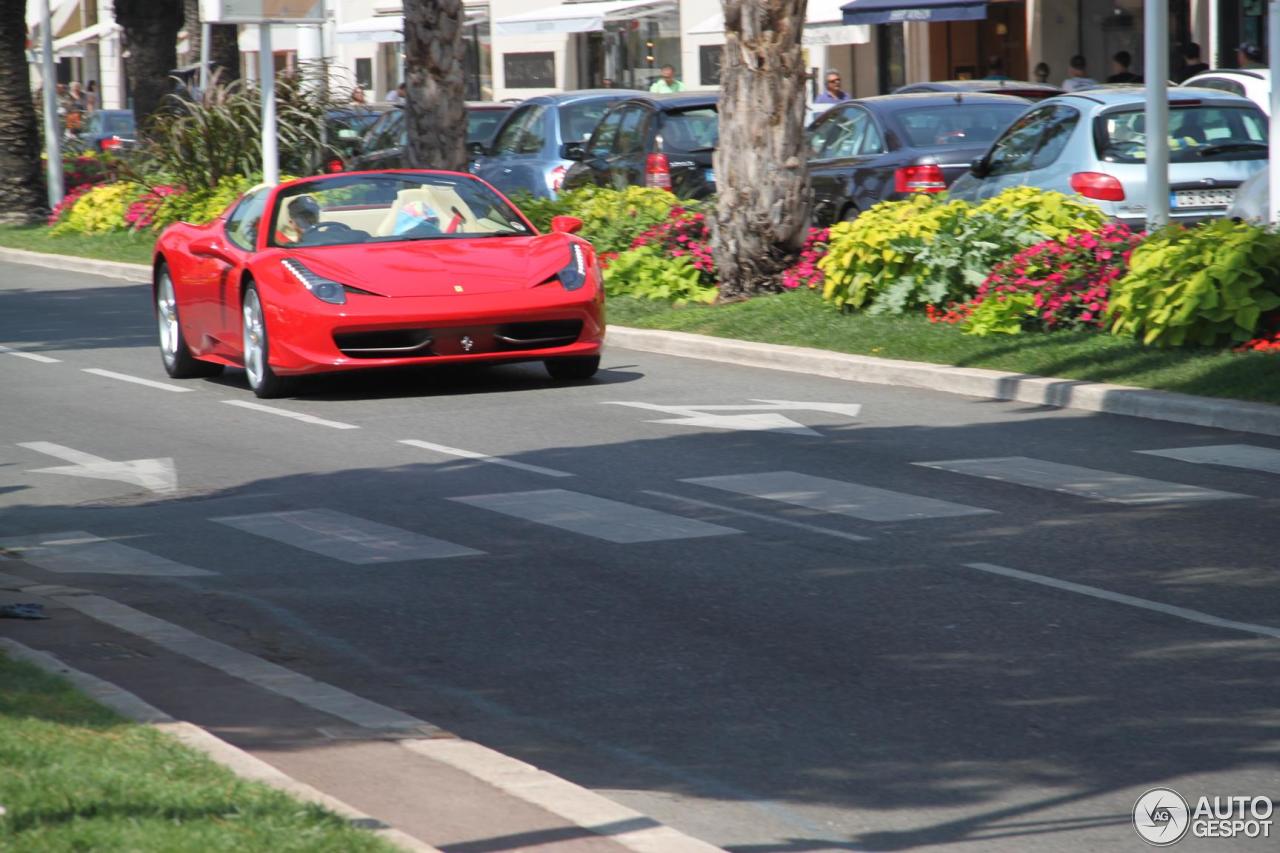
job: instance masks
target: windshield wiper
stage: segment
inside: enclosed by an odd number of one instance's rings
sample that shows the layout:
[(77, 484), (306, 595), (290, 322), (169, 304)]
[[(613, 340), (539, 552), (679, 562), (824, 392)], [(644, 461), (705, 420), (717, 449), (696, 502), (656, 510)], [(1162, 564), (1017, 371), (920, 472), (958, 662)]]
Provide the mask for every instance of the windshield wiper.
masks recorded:
[(1268, 150), (1269, 147), (1267, 143), (1248, 141), (1237, 141), (1212, 145), (1196, 150), (1197, 155), (1203, 157), (1234, 150)]

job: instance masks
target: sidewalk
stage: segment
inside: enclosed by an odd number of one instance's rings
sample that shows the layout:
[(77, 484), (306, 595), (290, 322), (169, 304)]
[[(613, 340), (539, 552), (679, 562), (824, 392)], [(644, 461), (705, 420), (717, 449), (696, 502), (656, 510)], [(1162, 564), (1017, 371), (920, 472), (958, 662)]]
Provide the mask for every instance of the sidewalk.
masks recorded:
[[(597, 794), (399, 712), (354, 696), (328, 713), (316, 708), (339, 689), (293, 673), (293, 680), (307, 685), (292, 698), (262, 685), (291, 683), (285, 670), (83, 590), (61, 585), (56, 577), (18, 559), (0, 559), (0, 604), (31, 602), (42, 604), (49, 620), (2, 620), (0, 630), (20, 647), (0, 640), (0, 649), (68, 676), (96, 699), (141, 722), (154, 723), (245, 776), (270, 783), (304, 799), (317, 801), (409, 850), (472, 853), (529, 849), (575, 853), (710, 853), (718, 848), (681, 834)], [(273, 682), (254, 677), (258, 670), (275, 673)], [(231, 665), (224, 667), (214, 653), (220, 646)]]

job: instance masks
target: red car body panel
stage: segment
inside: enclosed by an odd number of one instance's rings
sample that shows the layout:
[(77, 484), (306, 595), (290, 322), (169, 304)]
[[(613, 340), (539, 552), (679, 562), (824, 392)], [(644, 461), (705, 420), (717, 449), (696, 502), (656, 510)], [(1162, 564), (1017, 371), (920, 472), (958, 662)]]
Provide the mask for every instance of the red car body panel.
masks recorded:
[[(164, 230), (156, 245), (155, 264), (166, 263), (173, 283), (183, 337), (195, 358), (232, 366), (243, 366), (241, 298), (245, 282), (252, 279), (263, 303), (273, 371), (285, 375), (415, 364), (512, 361), (599, 354), (605, 333), (604, 292), (593, 248), (579, 236), (561, 233), (525, 235), (305, 246), (269, 246), (267, 228), (260, 228), (254, 251), (238, 248), (227, 236), (226, 225), (234, 204), (216, 220), (201, 227), (178, 222)], [(383, 357), (345, 353), (336, 341), (343, 336), (426, 333), (433, 339), (430, 351)], [(312, 272), (364, 292), (348, 292), (345, 304), (324, 303), (298, 282), (281, 263), (286, 258), (298, 259)], [(570, 261), (573, 244), (581, 248), (588, 276), (581, 288), (569, 292), (555, 276)], [(269, 222), (280, 192), (301, 183), (347, 178), (362, 174), (425, 174), (415, 170), (391, 170), (373, 173), (344, 173), (292, 181), (272, 189), (265, 211)], [(194, 241), (212, 241), (213, 253), (190, 251)], [(513, 329), (533, 329), (527, 337), (505, 333)], [(549, 337), (535, 332), (544, 326), (560, 333)], [(571, 341), (562, 340), (575, 325), (581, 328)]]

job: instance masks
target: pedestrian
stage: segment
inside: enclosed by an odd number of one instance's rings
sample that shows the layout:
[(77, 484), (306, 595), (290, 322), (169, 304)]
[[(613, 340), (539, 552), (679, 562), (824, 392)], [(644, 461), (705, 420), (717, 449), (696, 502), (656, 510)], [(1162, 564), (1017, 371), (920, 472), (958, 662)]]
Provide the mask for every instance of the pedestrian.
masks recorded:
[(998, 55), (993, 55), (988, 58), (986, 76), (983, 78), (987, 80), (999, 81), (1008, 80), (1009, 78), (1004, 71), (1004, 65), (1003, 58)]
[(650, 87), (650, 91), (656, 93), (672, 93), (684, 91), (685, 87), (683, 83), (676, 78), (674, 66), (666, 64), (660, 68), (661, 77), (652, 83)]
[(1193, 76), (1208, 71), (1210, 66), (1201, 59), (1201, 48), (1196, 42), (1189, 42), (1183, 51), (1184, 65), (1179, 83)]
[(826, 74), (824, 91), (815, 98), (814, 103), (835, 104), (850, 100), (850, 95), (841, 88), (841, 75), (836, 69), (828, 69)]
[(99, 99), (96, 80), (90, 80), (86, 85), (85, 90), (86, 110), (90, 113), (95, 112), (99, 107)]
[(356, 86), (351, 93), (351, 101), (353, 104), (362, 106), (366, 104), (366, 96), (363, 88)]
[(1237, 49), (1237, 63), (1240, 68), (1247, 69), (1265, 68), (1265, 56), (1261, 48), (1257, 45), (1251, 42), (1243, 42)]
[(1073, 55), (1069, 62), (1068, 76), (1062, 84), (1061, 88), (1066, 92), (1073, 92), (1095, 87), (1098, 85), (1097, 81), (1087, 76), (1086, 61), (1082, 55)]
[(1125, 50), (1120, 50), (1113, 55), (1112, 60), (1114, 73), (1109, 76), (1106, 82), (1110, 84), (1133, 84), (1142, 82), (1142, 77), (1129, 71), (1132, 61), (1131, 54)]
[(406, 97), (406, 84), (402, 81), (396, 88), (387, 94), (384, 100), (391, 105), (403, 105)]
[(1051, 70), (1048, 64), (1042, 61), (1037, 64), (1034, 69), (1033, 74), (1035, 78), (1035, 82), (1042, 84), (1048, 84), (1051, 74)]
[(611, 77), (606, 77), (602, 79), (601, 88), (615, 88), (615, 82)]
[(83, 120), (86, 109), (86, 102), (80, 81), (72, 81), (66, 94), (65, 129), (69, 134), (78, 134), (83, 126)]

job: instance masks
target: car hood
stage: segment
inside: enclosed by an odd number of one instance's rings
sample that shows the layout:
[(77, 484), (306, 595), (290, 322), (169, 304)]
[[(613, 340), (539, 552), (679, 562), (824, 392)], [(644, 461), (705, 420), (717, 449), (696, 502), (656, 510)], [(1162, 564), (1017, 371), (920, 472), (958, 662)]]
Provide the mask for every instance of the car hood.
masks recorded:
[(526, 237), (453, 238), (344, 246), (312, 247), (292, 250), (286, 255), (299, 259), (313, 272), (341, 283), (387, 297), (447, 296), (507, 292), (532, 287), (545, 281), (567, 265), (571, 259), (570, 238), (562, 233)]

